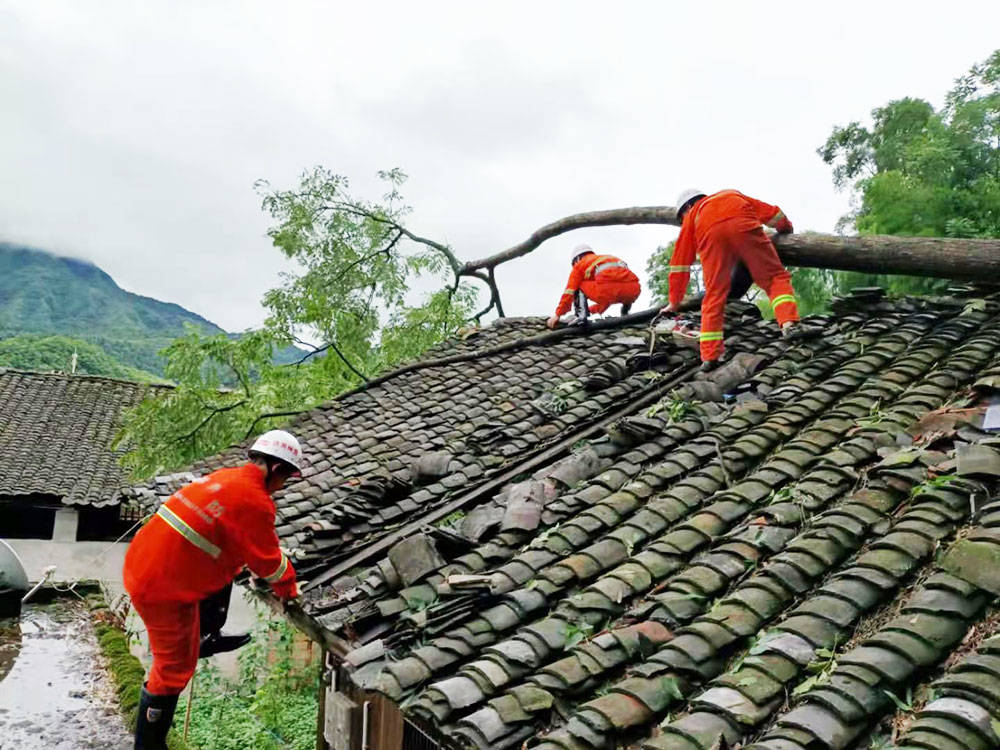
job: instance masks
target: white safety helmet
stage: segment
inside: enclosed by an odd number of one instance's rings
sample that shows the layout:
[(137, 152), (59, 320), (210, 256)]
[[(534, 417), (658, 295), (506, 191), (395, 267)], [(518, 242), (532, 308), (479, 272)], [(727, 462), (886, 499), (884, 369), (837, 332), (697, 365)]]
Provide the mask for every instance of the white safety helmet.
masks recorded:
[(577, 246), (573, 249), (572, 264), (575, 265), (578, 260), (584, 255), (594, 253), (593, 249), (588, 245), (582, 244)]
[(288, 432), (281, 430), (271, 430), (259, 436), (248, 451), (250, 455), (262, 455), (276, 458), (292, 466), (297, 472), (301, 472), (303, 461), (301, 446), (296, 438)]
[(687, 203), (696, 198), (706, 195), (703, 191), (696, 189), (687, 189), (682, 191), (678, 197), (676, 204), (676, 208), (678, 215)]

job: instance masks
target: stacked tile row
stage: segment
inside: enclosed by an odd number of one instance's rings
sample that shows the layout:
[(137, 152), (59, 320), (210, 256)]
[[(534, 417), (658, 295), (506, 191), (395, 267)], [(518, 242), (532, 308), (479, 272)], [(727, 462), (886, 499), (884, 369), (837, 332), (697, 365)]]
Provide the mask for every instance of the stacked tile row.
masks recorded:
[[(617, 475), (613, 492), (595, 503), (581, 523), (566, 522), (555, 532), (549, 532), (537, 549), (530, 549), (494, 573), (498, 586), (531, 585), (531, 590), (555, 599), (570, 579), (584, 579), (623, 561), (627, 545), (618, 536), (606, 539), (567, 557), (561, 557), (588, 544), (602, 528), (629, 534), (631, 543), (659, 532), (682, 518), (726, 483), (726, 472), (745, 472), (748, 463), (782, 439), (785, 420), (779, 415), (774, 425), (753, 426), (769, 415), (751, 403), (726, 418), (704, 435), (679, 448), (624, 488), (625, 474)], [(378, 688), (398, 698), (437, 671), (442, 662), (446, 667), (488, 645), (494, 632), (483, 616), (451, 634), (440, 647), (435, 642), (388, 666)], [(854, 356), (886, 330), (884, 321), (863, 339), (844, 343), (843, 349)], [(671, 484), (675, 486), (666, 497), (647, 502), (649, 496)], [(731, 446), (723, 456), (729, 468), (719, 467), (719, 444)], [(557, 617), (552, 626), (557, 631), (566, 630), (566, 622)], [(843, 361), (834, 352), (824, 359), (828, 362)], [(547, 654), (546, 637), (535, 642)], [(454, 640), (466, 642), (466, 648), (456, 647)], [(697, 468), (708, 461), (708, 469)], [(450, 652), (447, 656), (440, 655), (441, 649)], [(419, 701), (413, 710), (420, 711)]]
[[(816, 589), (771, 630), (764, 633), (739, 665), (708, 684), (708, 689), (689, 701), (689, 714), (665, 726), (663, 735), (647, 744), (652, 748), (708, 748), (721, 736), (734, 743), (772, 719), (790, 692), (810, 679), (808, 670), (824, 667), (824, 659), (831, 659), (838, 646), (848, 641), (853, 630), (863, 616), (894, 597), (901, 584), (910, 579), (929, 560), (938, 543), (953, 532), (969, 513), (969, 495), (982, 489), (973, 483), (957, 482), (944, 488), (931, 483), (917, 486), (917, 493), (887, 533), (871, 544), (846, 568), (841, 570)], [(890, 513), (900, 497), (889, 487), (864, 491), (863, 502)], [(840, 707), (845, 702), (839, 683), (831, 682), (806, 694), (811, 700)], [(895, 634), (868, 644), (912, 652), (914, 645), (906, 634)], [(844, 508), (819, 519), (827, 523), (849, 523), (850, 509)], [(871, 656), (873, 652), (857, 651), (836, 661), (841, 665)], [(846, 711), (843, 715), (852, 727), (861, 717)], [(906, 474), (924, 473), (926, 467), (908, 467)], [(813, 551), (823, 549), (812, 538)]]
[(1000, 725), (1000, 636), (993, 636), (984, 641), (943, 676), (931, 684), (932, 699), (918, 712), (898, 743), (898, 747), (904, 750), (987, 750), (1000, 747), (1000, 734), (997, 730)]
[[(572, 626), (573, 620), (563, 619), (561, 628), (560, 629), (559, 621), (558, 617), (554, 619), (555, 632), (562, 630), (564, 631)], [(433, 687), (425, 693), (414, 705), (414, 710), (419, 712), (422, 702), (428, 697), (433, 696), (434, 689)], [(434, 711), (435, 718), (439, 720), (443, 717), (440, 710), (440, 702), (438, 702), (438, 710)], [(870, 363), (876, 367), (882, 362), (877, 361)], [(910, 331), (911, 335), (919, 332), (919, 328), (918, 331)], [(646, 573), (646, 580), (648, 581), (649, 577), (648, 573)], [(746, 569), (740, 566), (741, 571)], [(610, 597), (605, 597), (606, 600), (610, 600)], [(505, 665), (507, 668), (509, 671), (509, 665)]]
[[(622, 421), (639, 421), (656, 436), (638, 445), (618, 438), (621, 423), (611, 426), (612, 441), (598, 441), (578, 456), (592, 451), (600, 454), (593, 463), (600, 475), (575, 488), (573, 480), (583, 476), (577, 471), (563, 471), (566, 459), (536, 472), (532, 480), (548, 481), (554, 498), (547, 501), (541, 518), (547, 526), (563, 523), (544, 535), (547, 553), (536, 545), (505, 565), (518, 548), (538, 532), (501, 531), (494, 539), (469, 554), (459, 557), (421, 583), (372, 602), (386, 591), (381, 574), (369, 575), (350, 602), (342, 594), (331, 607), (319, 600), (313, 605), (325, 626), (334, 627), (345, 622), (356, 624), (394, 616), (409, 608), (408, 601), (431, 602), (446, 575), (453, 573), (476, 573), (501, 566), (495, 589), (506, 592), (518, 584), (517, 575), (536, 570), (572, 548), (573, 539), (589, 540), (601, 527), (614, 527), (639, 507), (655, 488), (662, 488), (673, 472), (676, 477), (718, 455), (717, 444), (762, 419), (761, 404), (748, 404), (704, 441), (696, 437), (724, 413), (717, 404), (705, 403), (694, 407), (682, 421), (673, 422), (665, 409), (655, 408), (644, 416), (632, 417)], [(787, 376), (788, 361), (802, 364), (797, 381), (782, 388), (787, 399), (812, 384), (808, 376), (825, 373), (863, 345), (859, 342), (830, 354), (816, 355), (821, 346), (815, 341), (784, 356), (779, 366), (765, 368), (754, 377), (756, 383), (776, 382)], [(684, 440), (694, 440), (681, 454), (671, 452), (669, 461), (650, 472), (649, 466)], [(774, 357), (785, 347), (772, 345), (761, 350)], [(840, 322), (842, 330), (851, 330), (860, 320)], [(489, 503), (471, 510), (468, 520), (489, 507)], [(883, 321), (869, 335), (874, 336), (886, 329)], [(340, 611), (323, 614), (339, 604)], [(379, 632), (377, 626), (366, 632)]]
[[(912, 389), (907, 398), (900, 402), (898, 417), (905, 426), (914, 411), (918, 412), (931, 406), (935, 395), (939, 403), (962, 379), (963, 371), (966, 377), (982, 364), (984, 356), (988, 357), (993, 350), (995, 338), (995, 332), (984, 334), (980, 340), (957, 352), (950, 362), (951, 370), (946, 366), (935, 371), (933, 383), (924, 382)], [(977, 327), (982, 321), (971, 321), (961, 320), (951, 326), (952, 343)], [(927, 358), (928, 347), (924, 346), (922, 353), (914, 352), (915, 358), (909, 362), (909, 366), (914, 366), (920, 361), (924, 367), (933, 361), (933, 356)], [(692, 603), (705, 594), (701, 590), (689, 591), (686, 603)], [(853, 440), (855, 454), (862, 447), (858, 444), (868, 439), (860, 436)], [(893, 378), (902, 373), (891, 372), (886, 374)], [(864, 451), (870, 452), (873, 446), (869, 445)], [(845, 452), (845, 456), (850, 456), (850, 452)], [(917, 367), (918, 374), (921, 367)], [(785, 506), (792, 506), (791, 502)], [(936, 345), (940, 348), (941, 342)]]

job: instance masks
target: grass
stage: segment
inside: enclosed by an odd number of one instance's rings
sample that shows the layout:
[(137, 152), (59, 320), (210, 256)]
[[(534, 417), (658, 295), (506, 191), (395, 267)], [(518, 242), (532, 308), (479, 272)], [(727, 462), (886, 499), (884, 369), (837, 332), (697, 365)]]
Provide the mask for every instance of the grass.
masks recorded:
[[(107, 662), (109, 671), (114, 682), (122, 716), (128, 729), (134, 732), (140, 697), (140, 693), (145, 677), (145, 671), (140, 661), (130, 651), (128, 637), (124, 630), (120, 619), (104, 602), (102, 597), (98, 595), (86, 597), (91, 610), (92, 621), (101, 652)], [(167, 740), (169, 750), (192, 750), (190, 745), (184, 742), (176, 730), (171, 730)]]
[[(295, 646), (301, 638), (287, 622), (267, 618), (265, 612), (259, 616), (251, 645), (244, 648), (240, 656), (240, 677), (234, 680), (225, 679), (211, 661), (201, 662), (196, 676), (188, 739), (182, 739), (179, 727), (183, 727), (186, 699), (179, 701), (174, 726), (167, 738), (169, 750), (241, 750), (252, 747), (256, 750), (313, 750), (316, 740), (317, 694), (318, 665), (313, 657), (304, 659)], [(113, 611), (98, 593), (87, 597), (98, 642), (114, 683), (124, 721), (130, 730), (134, 729), (145, 668), (131, 652), (122, 614)]]

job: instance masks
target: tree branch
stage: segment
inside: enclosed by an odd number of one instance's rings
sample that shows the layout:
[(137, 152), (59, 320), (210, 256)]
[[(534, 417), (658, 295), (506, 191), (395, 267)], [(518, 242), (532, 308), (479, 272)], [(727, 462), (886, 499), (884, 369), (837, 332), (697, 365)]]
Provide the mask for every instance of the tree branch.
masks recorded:
[(223, 407), (211, 407), (210, 413), (192, 430), (186, 434), (175, 438), (172, 442), (178, 443), (193, 438), (200, 431), (217, 415), (223, 413), (230, 411), (243, 405), (247, 402), (245, 398), (239, 401)]
[(307, 360), (312, 357), (321, 353), (329, 348), (329, 344), (321, 347), (316, 347), (303, 341), (299, 338), (295, 338), (296, 343), (311, 347), (312, 351), (308, 352), (300, 359), (293, 364), (297, 368)]
[(388, 256), (399, 241), (403, 235), (403, 232), (397, 230), (396, 235), (386, 247), (360, 257), (351, 262), (341, 271), (336, 280), (339, 281), (346, 275), (348, 271), (366, 261), (383, 254)]
[(362, 380), (367, 383), (370, 379), (351, 364), (344, 354), (337, 346), (334, 342), (328, 342), (325, 347), (333, 350), (347, 367), (357, 376)]
[(259, 415), (250, 425), (243, 439), (246, 440), (250, 438), (253, 434), (257, 425), (264, 419), (273, 418), (284, 416), (292, 416), (300, 414), (303, 410), (299, 409), (300, 410), (293, 410), (267, 413)]
[(337, 205), (330, 205), (326, 207), (367, 218), (377, 222), (387, 224), (412, 241), (431, 247), (444, 255), (453, 271), (457, 275), (462, 271), (463, 265), (448, 246), (430, 239), (417, 235), (406, 228), (394, 219), (380, 215), (355, 204), (344, 203)]
[(506, 317), (502, 306), (499, 289), (495, 277), (495, 267), (490, 267), (488, 272), (490, 288), (491, 288), (492, 300), (495, 304), (499, 317)]
[(614, 209), (581, 213), (568, 216), (546, 225), (536, 230), (524, 241), (508, 249), (482, 259), (468, 262), (461, 266), (459, 273), (466, 275), (472, 271), (485, 268), (489, 269), (508, 261), (527, 254), (547, 240), (564, 233), (580, 228), (600, 226), (642, 224), (662, 224), (679, 226), (674, 206), (645, 206)]

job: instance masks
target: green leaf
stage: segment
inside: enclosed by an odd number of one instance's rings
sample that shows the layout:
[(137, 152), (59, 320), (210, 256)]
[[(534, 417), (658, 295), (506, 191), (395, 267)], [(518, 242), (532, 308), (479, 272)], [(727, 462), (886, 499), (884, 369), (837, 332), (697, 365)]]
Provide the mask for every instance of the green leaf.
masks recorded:
[(820, 679), (819, 674), (806, 679), (792, 690), (792, 695), (797, 696), (807, 692), (819, 683)]
[(672, 698), (679, 700), (683, 700), (684, 698), (682, 691), (680, 689), (677, 679), (669, 676), (660, 677), (660, 689)]
[(882, 692), (889, 697), (899, 710), (908, 713), (912, 711), (912, 707), (909, 703), (902, 700), (889, 690), (883, 688)]

